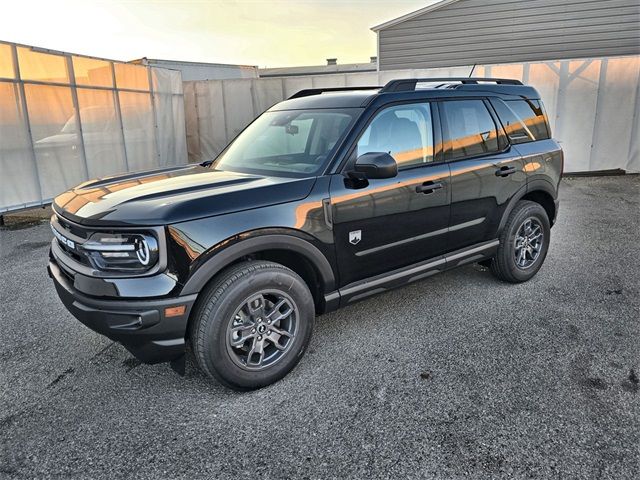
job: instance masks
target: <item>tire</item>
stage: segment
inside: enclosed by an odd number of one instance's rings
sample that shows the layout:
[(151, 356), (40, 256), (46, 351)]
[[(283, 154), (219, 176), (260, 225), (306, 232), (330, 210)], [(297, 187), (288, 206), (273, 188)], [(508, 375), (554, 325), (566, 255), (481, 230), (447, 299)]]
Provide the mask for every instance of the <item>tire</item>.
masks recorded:
[(315, 310), (313, 298), (305, 282), (293, 271), (279, 264), (265, 261), (249, 261), (232, 266), (219, 274), (203, 291), (194, 310), (189, 333), (191, 347), (197, 364), (205, 373), (231, 389), (242, 391), (257, 389), (278, 381), (294, 368), (302, 357), (311, 338), (315, 316)]
[[(500, 242), (496, 256), (491, 260), (490, 269), (494, 276), (503, 281), (514, 283), (521, 283), (529, 280), (539, 271), (546, 257), (549, 246), (550, 236), (550, 222), (546, 212), (540, 204), (530, 201), (523, 200), (518, 202), (510, 213), (499, 238)], [(535, 248), (538, 237), (542, 242), (537, 250)], [(530, 221), (528, 231), (525, 222)], [(527, 245), (523, 248), (515, 249), (520, 245)], [(525, 250), (524, 258), (519, 255)], [(526, 237), (527, 241), (517, 239)], [(523, 236), (522, 232), (530, 232)], [(537, 237), (538, 229), (541, 236)]]

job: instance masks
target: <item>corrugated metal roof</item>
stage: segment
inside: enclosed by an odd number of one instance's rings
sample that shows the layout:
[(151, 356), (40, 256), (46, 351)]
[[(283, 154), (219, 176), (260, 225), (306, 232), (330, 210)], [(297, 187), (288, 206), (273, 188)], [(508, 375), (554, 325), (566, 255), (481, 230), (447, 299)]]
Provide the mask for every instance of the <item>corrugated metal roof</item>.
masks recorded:
[(375, 32), (376, 32), (385, 28), (390, 27), (403, 22), (409, 20), (418, 16), (438, 9), (459, 1), (460, 0), (441, 0), (441, 1), (431, 5), (427, 6), (394, 19), (375, 26), (370, 29)]
[(441, 68), (479, 64), (510, 63), (528, 61), (607, 57), (640, 54), (640, 3), (636, 0), (458, 0), (441, 2), (385, 24), (377, 31), (379, 70), (430, 68)]
[(258, 67), (254, 65), (232, 64), (223, 63), (203, 62), (189, 61), (165, 59), (156, 59), (144, 57), (143, 58), (131, 60), (127, 63), (142, 64), (156, 64), (160, 63), (167, 64), (183, 65), (209, 67), (219, 67), (242, 68), (255, 69)]
[(342, 64), (330, 65), (307, 66), (291, 67), (263, 68), (258, 70), (260, 77), (274, 77), (297, 76), (311, 75), (328, 74), (335, 74), (357, 72), (368, 72), (377, 70), (377, 63), (370, 62), (368, 63)]

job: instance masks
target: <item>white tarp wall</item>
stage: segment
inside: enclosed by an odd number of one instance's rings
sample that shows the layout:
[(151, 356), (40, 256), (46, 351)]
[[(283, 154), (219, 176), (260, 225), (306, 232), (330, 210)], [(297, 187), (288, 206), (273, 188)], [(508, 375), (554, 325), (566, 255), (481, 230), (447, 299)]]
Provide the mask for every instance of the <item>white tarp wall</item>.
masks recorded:
[(49, 51), (32, 47), (0, 42), (0, 212), (44, 204), (63, 191), (86, 180), (118, 173), (187, 163), (184, 105), (180, 72)]
[[(640, 96), (639, 90), (640, 56), (619, 57), (476, 66), (472, 76), (501, 77), (518, 79), (538, 89), (546, 106), (554, 137), (561, 143), (565, 153), (565, 172), (576, 172), (621, 169), (631, 172), (640, 172)], [(468, 76), (471, 70), (472, 66), (418, 70), (405, 70), (296, 77), (185, 82), (184, 90), (187, 119), (187, 142), (190, 161), (200, 161), (215, 157), (249, 122), (272, 105), (302, 89), (326, 87), (383, 85), (393, 78)]]

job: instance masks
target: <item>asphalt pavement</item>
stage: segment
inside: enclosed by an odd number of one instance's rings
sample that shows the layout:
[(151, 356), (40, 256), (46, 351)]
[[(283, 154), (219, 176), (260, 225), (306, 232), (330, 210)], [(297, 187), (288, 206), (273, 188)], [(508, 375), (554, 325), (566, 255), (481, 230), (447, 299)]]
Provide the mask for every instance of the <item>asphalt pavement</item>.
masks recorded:
[(544, 267), (534, 279), (520, 286), (500, 283), (483, 267), (473, 264), (379, 296), (318, 318), (310, 349), (297, 368), (278, 384), (250, 393), (235, 393), (206, 378), (190, 364), (185, 378), (177, 375), (166, 365), (140, 365), (124, 348), (82, 326), (63, 308), (45, 271), (51, 234), (45, 220), (10, 219), (0, 233), (0, 478), (463, 478), (640, 478), (640, 176), (565, 179), (561, 187), (561, 210)]

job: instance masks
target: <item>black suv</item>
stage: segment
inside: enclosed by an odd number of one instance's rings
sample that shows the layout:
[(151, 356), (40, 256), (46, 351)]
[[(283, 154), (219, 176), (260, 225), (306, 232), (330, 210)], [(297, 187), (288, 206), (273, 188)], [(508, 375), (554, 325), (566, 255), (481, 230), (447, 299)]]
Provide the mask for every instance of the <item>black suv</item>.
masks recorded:
[(305, 90), (274, 106), (254, 121), (213, 161), (89, 181), (55, 198), (49, 271), (64, 305), (86, 326), (120, 343), (145, 363), (171, 361), (175, 370), (183, 372), (188, 344), (200, 368), (230, 388), (244, 390), (262, 387), (282, 378), (298, 363), (309, 343), (315, 316), (367, 297), (470, 262), (484, 262), (501, 281), (524, 282), (537, 273), (545, 258), (558, 208), (557, 194), (563, 166), (563, 152), (551, 136), (546, 116), (537, 91), (514, 80), (469, 78), (395, 80), (382, 87)]

